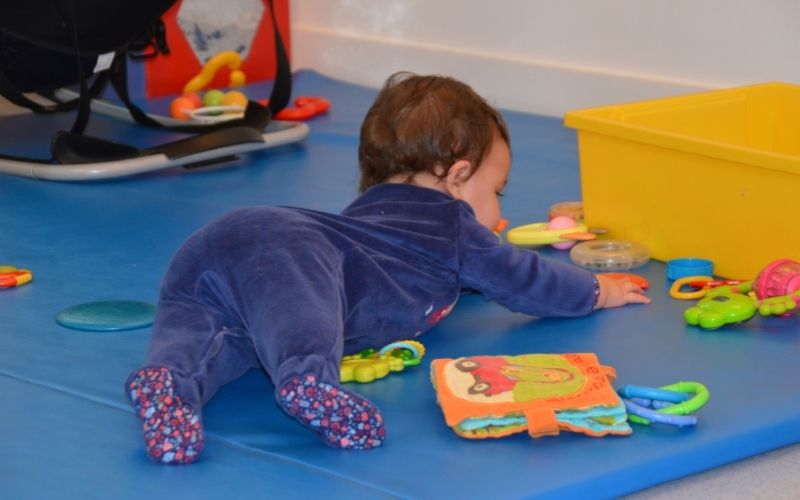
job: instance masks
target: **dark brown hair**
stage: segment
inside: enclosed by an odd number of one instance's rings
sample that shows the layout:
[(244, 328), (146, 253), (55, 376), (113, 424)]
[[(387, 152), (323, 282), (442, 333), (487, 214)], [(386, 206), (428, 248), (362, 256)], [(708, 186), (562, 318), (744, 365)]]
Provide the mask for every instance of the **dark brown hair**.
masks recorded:
[(421, 76), (402, 71), (389, 77), (367, 114), (361, 127), (359, 153), (359, 164), (361, 172), (360, 192), (397, 175), (406, 175), (409, 181), (417, 172), (428, 172), (443, 178), (454, 162), (461, 160), (470, 161), (475, 169), (489, 152), (496, 134), (509, 144), (509, 134), (502, 116), (469, 86), (453, 78), (435, 75)]

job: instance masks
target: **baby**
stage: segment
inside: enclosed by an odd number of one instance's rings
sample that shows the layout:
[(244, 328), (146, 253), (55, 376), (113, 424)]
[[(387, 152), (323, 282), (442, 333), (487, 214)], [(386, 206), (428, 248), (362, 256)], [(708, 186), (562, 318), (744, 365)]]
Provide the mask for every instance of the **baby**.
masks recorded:
[(204, 445), (201, 409), (222, 385), (234, 380), (252, 368), (263, 368), (275, 386), (277, 405), (332, 446), (349, 449), (367, 449), (382, 445), (386, 433), (380, 411), (370, 401), (338, 385), (341, 356), (423, 334), (451, 311), (463, 289), (472, 289), (512, 310), (539, 316), (583, 316), (597, 309), (650, 301), (634, 283), (615, 281), (571, 265), (543, 258), (536, 252), (501, 243), (493, 231), (500, 219), (499, 201), (511, 168), (508, 131), (501, 115), (467, 85), (451, 78), (400, 73), (390, 77), (366, 115), (361, 131), (359, 154), (362, 194), (338, 215), (299, 208), (260, 207), (235, 210), (195, 232), (176, 253), (164, 278), (146, 362), (127, 379), (126, 390), (143, 424), (145, 446), (151, 458), (162, 463), (190, 463), (197, 459)]

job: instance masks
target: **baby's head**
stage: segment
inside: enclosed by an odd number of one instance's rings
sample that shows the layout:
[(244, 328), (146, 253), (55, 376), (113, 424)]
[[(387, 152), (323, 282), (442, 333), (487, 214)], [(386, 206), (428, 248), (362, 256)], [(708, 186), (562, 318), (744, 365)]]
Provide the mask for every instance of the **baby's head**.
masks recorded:
[(444, 179), (453, 164), (460, 160), (467, 160), (472, 166), (471, 175), (489, 153), (495, 140), (499, 138), (508, 146), (510, 137), (502, 116), (469, 86), (453, 78), (441, 76), (421, 76), (401, 71), (389, 77), (366, 116), (361, 129), (359, 155), (361, 174), (360, 188), (362, 192), (374, 185), (400, 178), (410, 183), (420, 172)]

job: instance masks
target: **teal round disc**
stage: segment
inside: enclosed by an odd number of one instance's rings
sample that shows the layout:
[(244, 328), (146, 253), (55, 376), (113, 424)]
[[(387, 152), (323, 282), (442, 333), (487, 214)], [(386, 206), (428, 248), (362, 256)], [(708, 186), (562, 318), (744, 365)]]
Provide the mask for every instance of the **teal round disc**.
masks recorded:
[(69, 307), (61, 311), (56, 317), (56, 322), (67, 328), (90, 331), (117, 331), (144, 328), (152, 324), (156, 309), (154, 305), (143, 302), (122, 300), (112, 300), (84, 303)]

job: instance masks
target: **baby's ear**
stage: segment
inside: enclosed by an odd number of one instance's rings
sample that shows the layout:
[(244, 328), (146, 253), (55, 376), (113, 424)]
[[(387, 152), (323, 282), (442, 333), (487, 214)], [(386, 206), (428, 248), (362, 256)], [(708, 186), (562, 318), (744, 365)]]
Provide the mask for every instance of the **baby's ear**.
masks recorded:
[(464, 160), (459, 160), (452, 164), (444, 180), (446, 185), (447, 190), (455, 199), (462, 199), (461, 191), (465, 182), (470, 178), (472, 171), (472, 167), (471, 162)]

